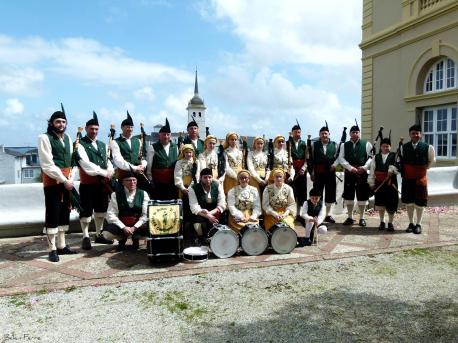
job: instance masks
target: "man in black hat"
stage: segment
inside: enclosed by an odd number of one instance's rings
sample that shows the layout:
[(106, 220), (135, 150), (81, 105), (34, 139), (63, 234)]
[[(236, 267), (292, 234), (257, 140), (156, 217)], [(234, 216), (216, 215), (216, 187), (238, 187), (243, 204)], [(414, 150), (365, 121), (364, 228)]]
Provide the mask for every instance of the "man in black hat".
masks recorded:
[(291, 132), (291, 137), (290, 141), (291, 147), (291, 155), (293, 166), (295, 172), (292, 184), (292, 188), (293, 188), (297, 206), (297, 219), (303, 220), (299, 215), (299, 211), (302, 205), (307, 198), (307, 194), (306, 157), (306, 144), (301, 138), (301, 128), (298, 122), (297, 124), (292, 127)]
[[(398, 171), (396, 165), (396, 155), (394, 152), (390, 152), (391, 148), (391, 138), (383, 138), (380, 143), (380, 152), (372, 159), (369, 170), (370, 170), (368, 181), (370, 187), (374, 190), (375, 196), (375, 207), (379, 212), (380, 221), (379, 230), (387, 229), (388, 231), (393, 232), (394, 230), (393, 219), (398, 206), (398, 194), (397, 177)], [(386, 227), (384, 218), (386, 211), (388, 214), (388, 223)]]
[(346, 225), (354, 225), (353, 215), (355, 192), (360, 214), (359, 226), (366, 227), (366, 222), (364, 218), (365, 210), (369, 197), (369, 186), (367, 182), (368, 175), (367, 173), (371, 159), (372, 144), (364, 140), (360, 139), (360, 130), (357, 124), (350, 128), (350, 140), (343, 144), (343, 149), (340, 150), (339, 162), (345, 170), (344, 181), (344, 189), (342, 197), (347, 207), (348, 217), (343, 224)]
[(148, 222), (147, 213), (149, 197), (147, 192), (137, 188), (137, 179), (134, 173), (128, 172), (123, 174), (122, 183), (123, 187), (112, 193), (107, 212), (107, 223), (104, 227), (102, 232), (104, 239), (112, 241), (115, 237), (119, 243), (116, 251), (122, 251), (126, 249), (127, 238), (132, 237), (132, 249), (136, 251), (139, 247), (139, 238), (148, 235)]
[(174, 184), (174, 167), (179, 155), (177, 145), (171, 142), (171, 132), (168, 120), (166, 118), (166, 123), (159, 131), (159, 141), (153, 144), (148, 146), (147, 156), (148, 164), (147, 176), (154, 181), (155, 187), (152, 198), (156, 200), (168, 200), (177, 199), (178, 195), (177, 189)]
[(328, 126), (326, 121), (326, 125), (321, 128), (319, 132), (319, 140), (314, 142), (312, 145), (312, 153), (311, 160), (313, 168), (312, 181), (313, 179), (313, 188), (322, 194), (325, 189), (325, 194), (324, 198), (326, 211), (324, 221), (330, 223), (335, 223), (335, 221), (331, 215), (332, 204), (336, 202), (336, 177), (335, 172), (338, 164), (337, 155), (337, 144), (333, 141), (330, 140), (330, 135)]
[(108, 206), (109, 195), (106, 189), (106, 185), (113, 176), (113, 167), (107, 156), (106, 144), (96, 139), (99, 131), (99, 124), (97, 116), (93, 111), (93, 118), (87, 121), (85, 126), (86, 136), (79, 141), (78, 149), (79, 161), (80, 186), (79, 188), (82, 206), (83, 210), (80, 214), (80, 222), (83, 234), (82, 247), (85, 250), (91, 250), (91, 242), (89, 236), (89, 227), (93, 213), (96, 230), (95, 243), (112, 244), (112, 241), (108, 241), (101, 235), (101, 231)]
[(73, 188), (73, 178), (72, 161), (73, 147), (71, 139), (65, 132), (67, 124), (66, 115), (62, 105), (62, 111), (57, 111), (53, 113), (48, 121), (47, 132), (39, 136), (38, 143), (38, 151), (42, 172), (45, 200), (45, 206), (46, 210), (45, 219), (45, 226), (43, 231), (47, 236), (49, 251), (49, 261), (54, 262), (59, 262), (59, 255), (72, 254), (76, 253), (65, 243), (65, 234), (68, 230), (71, 205), (70, 204), (70, 192)]
[(212, 170), (209, 168), (203, 168), (200, 173), (200, 181), (189, 188), (189, 195), (190, 208), (193, 215), (191, 217), (191, 221), (202, 244), (203, 243), (213, 225), (218, 224), (222, 218), (222, 214), (226, 208), (226, 199), (223, 187), (221, 183), (213, 180)]
[(127, 112), (127, 118), (122, 121), (121, 126), (121, 130), (122, 132), (120, 136), (112, 141), (110, 147), (114, 163), (117, 168), (116, 172), (117, 178), (122, 179), (123, 175), (129, 171), (133, 170), (139, 182), (138, 187), (150, 192), (149, 183), (145, 174), (146, 167), (147, 163), (145, 157), (145, 146), (139, 138), (133, 136), (134, 123), (128, 111)]
[[(406, 205), (409, 221), (409, 225), (406, 231), (416, 234), (421, 234), (421, 223), (424, 209), (427, 205), (428, 192), (427, 189), (427, 171), (435, 162), (435, 151), (433, 146), (421, 141), (422, 133), (421, 125), (417, 124), (409, 127), (409, 134), (411, 141), (404, 144), (401, 148), (401, 158), (403, 170), (402, 183), (402, 202)], [(414, 224), (414, 210), (416, 210), (416, 224)]]
[(204, 142), (203, 140), (199, 138), (199, 128), (197, 123), (194, 119), (192, 121), (188, 123), (187, 128), (188, 136), (184, 139), (183, 143), (186, 144), (192, 144), (194, 147), (196, 153), (196, 157), (204, 151)]

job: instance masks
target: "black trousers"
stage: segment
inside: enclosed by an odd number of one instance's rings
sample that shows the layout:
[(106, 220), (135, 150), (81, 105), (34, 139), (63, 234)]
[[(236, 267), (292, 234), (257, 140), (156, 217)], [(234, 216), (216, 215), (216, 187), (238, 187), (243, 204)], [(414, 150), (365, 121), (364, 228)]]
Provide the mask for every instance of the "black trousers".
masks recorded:
[(178, 199), (178, 191), (177, 187), (173, 184), (155, 182), (155, 187), (151, 198), (155, 200), (171, 200)]
[(305, 172), (304, 175), (300, 175), (298, 170), (296, 173), (294, 180), (293, 178), (292, 186), (297, 204), (301, 206), (302, 206), (304, 202), (307, 198), (307, 177)]
[(327, 173), (315, 173), (314, 178), (313, 188), (318, 189), (322, 195), (325, 190), (324, 201), (326, 203), (336, 203), (336, 179), (335, 172), (329, 172)]
[(402, 203), (409, 204), (413, 203), (418, 206), (426, 207), (427, 205), (428, 192), (427, 191), (427, 186), (417, 184), (417, 179), (412, 179), (402, 178), (402, 191), (401, 189), (402, 196)]
[(368, 177), (367, 173), (359, 174), (355, 174), (348, 172), (350, 171), (345, 170), (344, 183), (344, 189), (342, 197), (345, 200), (353, 201), (355, 197), (356, 192), (356, 197), (358, 201), (368, 201), (370, 193), (370, 189), (367, 181)]
[[(393, 177), (390, 185), (387, 183), (381, 186), (375, 194), (375, 200), (374, 204), (377, 206), (385, 206), (387, 212), (391, 214), (395, 213), (398, 207), (399, 195), (398, 197), (397, 184), (396, 177)], [(376, 189), (379, 185), (376, 181), (375, 185)]]
[(45, 203), (45, 228), (57, 228), (58, 226), (69, 225), (69, 220), (71, 208), (69, 196), (69, 191), (65, 188), (63, 184), (58, 184), (56, 185), (44, 187)]
[(83, 210), (80, 214), (80, 218), (85, 217), (91, 217), (93, 212), (100, 213), (106, 212), (108, 207), (109, 195), (104, 185), (100, 183), (98, 184), (80, 184), (79, 191)]
[[(111, 233), (118, 238), (122, 239), (123, 238), (127, 238), (123, 230), (116, 225), (114, 224), (108, 223), (104, 225), (103, 230)], [(139, 228), (134, 232), (133, 238), (143, 237), (148, 236), (148, 228), (146, 223)]]

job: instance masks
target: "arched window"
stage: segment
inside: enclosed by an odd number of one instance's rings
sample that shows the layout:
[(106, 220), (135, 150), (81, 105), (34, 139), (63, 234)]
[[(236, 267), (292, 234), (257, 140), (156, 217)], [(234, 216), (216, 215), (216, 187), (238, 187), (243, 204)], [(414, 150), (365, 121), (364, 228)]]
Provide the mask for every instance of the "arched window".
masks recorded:
[(431, 68), (426, 75), (424, 86), (424, 92), (427, 93), (447, 90), (452, 89), (457, 87), (457, 70), (455, 62), (449, 58), (444, 58), (433, 64)]

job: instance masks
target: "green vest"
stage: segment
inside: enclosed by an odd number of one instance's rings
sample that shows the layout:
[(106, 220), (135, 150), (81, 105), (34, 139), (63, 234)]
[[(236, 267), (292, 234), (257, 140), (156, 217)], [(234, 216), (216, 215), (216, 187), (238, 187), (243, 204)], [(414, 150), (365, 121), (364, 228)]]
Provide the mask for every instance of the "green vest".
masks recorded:
[(307, 209), (307, 214), (312, 217), (317, 217), (319, 214), (322, 208), (322, 200), (320, 199), (316, 206), (314, 205), (313, 204), (310, 199), (306, 201), (308, 206)]
[(64, 142), (65, 146), (62, 145), (61, 141), (58, 136), (54, 134), (46, 133), (49, 139), (51, 146), (52, 150), (53, 160), (56, 166), (60, 168), (67, 168), (72, 166), (72, 162), (71, 143), (68, 135), (64, 134)]
[(200, 139), (197, 139), (197, 147), (195, 146), (189, 136), (187, 136), (183, 141), (184, 144), (191, 144), (193, 145), (197, 156), (202, 153), (203, 153), (204, 149), (204, 141)]
[(305, 158), (306, 143), (302, 140), (299, 140), (297, 150), (293, 139), (292, 142), (291, 147), (291, 151), (292, 159), (295, 160), (304, 160)]
[(202, 186), (200, 182), (192, 185), (192, 187), (196, 195), (197, 200), (199, 204), (202, 209), (212, 210), (217, 207), (218, 197), (218, 182), (214, 181), (212, 181), (210, 189), (211, 201), (210, 203), (207, 202), (207, 198)]
[(428, 158), (429, 144), (420, 141), (417, 145), (416, 149), (414, 149), (412, 144), (413, 143), (409, 142), (403, 145), (403, 163), (413, 165), (427, 165), (429, 161)]
[(84, 148), (89, 159), (89, 161), (99, 166), (103, 169), (107, 169), (107, 163), (106, 146), (102, 141), (96, 140), (97, 148), (96, 150), (92, 144), (92, 140), (86, 136), (80, 140), (80, 143)]
[(141, 164), (139, 152), (140, 150), (140, 140), (136, 137), (131, 137), (131, 144), (132, 150), (129, 146), (129, 145), (124, 137), (121, 136), (115, 139), (120, 149), (121, 155), (123, 156), (124, 160), (136, 166)]
[(353, 143), (351, 140), (344, 143), (344, 158), (353, 166), (363, 166), (366, 162), (368, 158), (366, 150), (367, 141), (360, 139), (356, 144), (353, 149)]
[(388, 155), (388, 156), (385, 163), (383, 163), (382, 155), (380, 153), (375, 156), (375, 171), (387, 172), (390, 165), (394, 165), (395, 163), (395, 158), (396, 154), (394, 152), (390, 152)]
[(327, 146), (326, 153), (327, 154), (324, 153), (323, 144), (319, 141), (315, 141), (313, 144), (313, 163), (316, 164), (324, 164), (328, 165), (333, 164), (336, 158), (336, 143), (332, 141), (329, 142)]
[(140, 217), (142, 213), (142, 206), (144, 198), (144, 191), (140, 189), (137, 189), (134, 199), (133, 205), (132, 209), (128, 204), (126, 194), (124, 188), (116, 191), (116, 198), (119, 212), (118, 216), (120, 217), (131, 216)]
[(154, 152), (154, 156), (153, 160), (152, 169), (168, 169), (173, 168), (178, 158), (177, 153), (177, 147), (174, 143), (170, 142), (169, 153), (168, 157), (162, 145), (159, 141), (153, 144)]

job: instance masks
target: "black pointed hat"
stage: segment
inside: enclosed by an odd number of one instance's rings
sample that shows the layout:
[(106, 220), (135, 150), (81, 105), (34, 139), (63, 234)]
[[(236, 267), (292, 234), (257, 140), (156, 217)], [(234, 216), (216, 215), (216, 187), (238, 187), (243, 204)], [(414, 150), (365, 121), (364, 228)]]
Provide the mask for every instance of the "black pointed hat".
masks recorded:
[(293, 126), (291, 130), (292, 131), (297, 130), (301, 130), (301, 128), (299, 124), (297, 118), (296, 120), (296, 125)]
[(409, 128), (409, 132), (413, 131), (417, 131), (422, 132), (421, 124), (418, 123), (413, 125)]
[(319, 132), (322, 133), (320, 132), (325, 131), (329, 132), (329, 129), (327, 121), (325, 119), (325, 126), (322, 127)]
[(192, 121), (187, 124), (187, 129), (194, 126), (198, 127), (198, 126), (197, 122), (193, 119)]
[(97, 119), (97, 115), (94, 110), (93, 113), (93, 118), (89, 120), (86, 122), (86, 126), (95, 125), (99, 126), (98, 117)]
[(62, 102), (61, 104), (61, 111), (57, 111), (52, 114), (49, 120), (49, 121), (51, 124), (54, 120), (59, 118), (67, 120), (64, 108)]
[(134, 124), (132, 118), (127, 110), (127, 118), (122, 121), (121, 126), (134, 126)]
[(354, 131), (360, 131), (360, 128), (359, 128), (357, 120), (355, 118), (355, 125), (353, 125), (350, 129), (350, 133)]
[(164, 126), (163, 125), (159, 131), (159, 133), (171, 133), (170, 126), (167, 118), (166, 117), (166, 122)]

